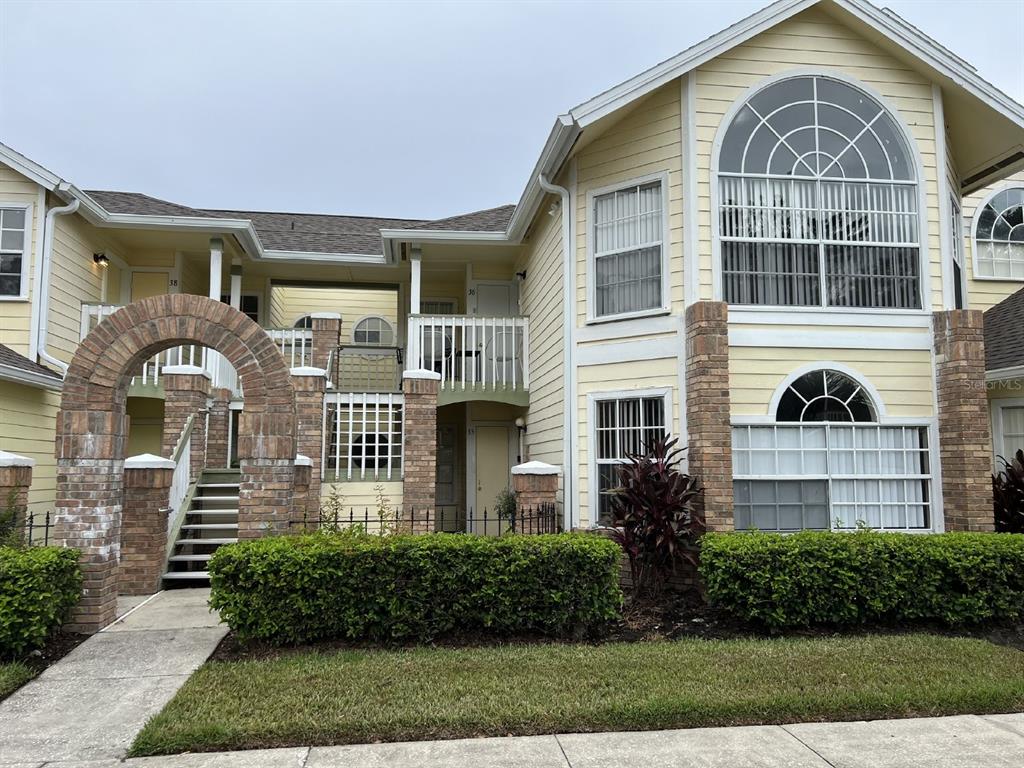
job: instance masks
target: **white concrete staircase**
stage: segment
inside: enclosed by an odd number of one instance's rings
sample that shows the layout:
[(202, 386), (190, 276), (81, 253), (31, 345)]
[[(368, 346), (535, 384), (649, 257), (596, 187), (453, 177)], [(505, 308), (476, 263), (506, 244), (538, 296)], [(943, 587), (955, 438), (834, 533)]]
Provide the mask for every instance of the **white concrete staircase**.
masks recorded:
[(209, 582), (207, 565), (214, 551), (222, 545), (236, 542), (238, 534), (238, 519), (240, 474), (237, 469), (204, 470), (179, 531), (163, 578), (168, 586), (206, 586)]

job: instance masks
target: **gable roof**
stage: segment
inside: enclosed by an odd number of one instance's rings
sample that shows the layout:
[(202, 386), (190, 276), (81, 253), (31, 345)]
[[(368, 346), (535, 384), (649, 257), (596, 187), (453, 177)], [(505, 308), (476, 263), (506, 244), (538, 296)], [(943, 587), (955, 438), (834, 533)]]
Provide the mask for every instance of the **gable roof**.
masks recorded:
[(0, 343), (0, 379), (12, 381), (23, 384), (51, 389), (60, 389), (62, 385), (62, 377), (50, 369), (27, 358)]
[(420, 222), (407, 228), (422, 231), (484, 232), (504, 232), (516, 208), (514, 204), (501, 206), (430, 221)]
[(993, 371), (1024, 366), (1024, 288), (1018, 291), (984, 313), (984, 334), (986, 365), (986, 371)]

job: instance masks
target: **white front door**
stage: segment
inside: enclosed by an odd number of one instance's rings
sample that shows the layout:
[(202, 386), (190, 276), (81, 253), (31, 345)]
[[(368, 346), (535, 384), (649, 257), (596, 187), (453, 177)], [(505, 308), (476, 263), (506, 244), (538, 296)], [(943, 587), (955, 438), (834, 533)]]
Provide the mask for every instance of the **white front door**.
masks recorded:
[(472, 309), (472, 314), (488, 317), (510, 317), (517, 314), (517, 306), (516, 287), (514, 283), (503, 281), (475, 281), (471, 288), (472, 293), (470, 305)]
[[(501, 384), (513, 381), (513, 371), (522, 337), (506, 324), (489, 324), (485, 322), (482, 330), (477, 336), (475, 358), (477, 368), (477, 381)], [(474, 281), (470, 305), (474, 314), (489, 318), (509, 318), (518, 315), (517, 287), (514, 282), (498, 281)]]

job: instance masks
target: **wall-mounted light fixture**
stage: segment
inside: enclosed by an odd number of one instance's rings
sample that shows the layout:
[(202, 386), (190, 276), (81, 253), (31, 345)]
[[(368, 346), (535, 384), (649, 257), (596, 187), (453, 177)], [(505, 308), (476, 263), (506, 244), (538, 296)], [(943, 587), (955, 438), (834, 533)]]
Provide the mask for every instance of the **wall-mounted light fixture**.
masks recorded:
[(560, 201), (557, 200), (553, 201), (548, 210), (547, 213), (551, 218), (557, 215), (561, 207)]
[(525, 281), (527, 276), (527, 272), (524, 268), (524, 270), (514, 273), (516, 274), (514, 275), (522, 280)]
[(518, 431), (518, 446), (517, 465), (523, 462), (523, 438), (524, 434), (527, 430), (527, 424), (525, 418), (520, 416), (513, 421)]
[(109, 266), (109, 259), (105, 253), (101, 252), (99, 253), (93, 253), (93, 259), (94, 263), (101, 267), (105, 268)]

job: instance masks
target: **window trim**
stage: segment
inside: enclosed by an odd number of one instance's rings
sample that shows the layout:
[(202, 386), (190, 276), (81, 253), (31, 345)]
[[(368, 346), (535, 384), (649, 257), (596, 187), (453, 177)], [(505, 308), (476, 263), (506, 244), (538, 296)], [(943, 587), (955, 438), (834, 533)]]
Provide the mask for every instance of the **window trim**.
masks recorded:
[(894, 314), (931, 315), (933, 278), (930, 267), (930, 230), (927, 212), (926, 178), (918, 144), (903, 117), (889, 99), (867, 84), (842, 72), (827, 68), (811, 67), (796, 67), (762, 79), (749, 88), (731, 104), (716, 131), (711, 153), (709, 200), (710, 210), (712, 273), (712, 294), (715, 301), (723, 301), (723, 290), (719, 179), (721, 151), (725, 136), (735, 117), (748, 101), (764, 89), (784, 80), (802, 77), (817, 77), (833, 79), (860, 90), (877, 101), (888, 113), (908, 144), (916, 178), (918, 218), (918, 239), (920, 308), (914, 309), (858, 307), (760, 305), (730, 305), (730, 309), (771, 310), (785, 311), (809, 324), (816, 323), (815, 316), (837, 312), (857, 311), (886, 318)]
[[(302, 330), (311, 330), (312, 313), (304, 313), (304, 314), (297, 316), (290, 326), (291, 329)], [(307, 317), (310, 321), (310, 325), (308, 327), (304, 325), (300, 327), (299, 323), (307, 319)]]
[(9, 295), (0, 294), (0, 302), (25, 302), (30, 300), (29, 289), (30, 264), (33, 260), (35, 232), (36, 228), (34, 218), (34, 205), (30, 202), (9, 202), (0, 200), (0, 209), (19, 209), (24, 211), (25, 219), (20, 282), (18, 293)]
[[(950, 233), (949, 263), (950, 277), (952, 287), (950, 309), (970, 309), (970, 302), (968, 292), (967, 267), (967, 261), (964, 254), (965, 240), (963, 230), (963, 205), (960, 197), (952, 192), (953, 188), (951, 184), (948, 199), (949, 208), (947, 215), (949, 219)], [(958, 265), (960, 270), (959, 288), (962, 307), (956, 307), (956, 269)], [(959, 252), (959, 262), (956, 260)]]
[(973, 280), (989, 282), (1024, 283), (1024, 278), (1004, 277), (981, 275), (979, 269), (977, 232), (981, 211), (999, 194), (1010, 189), (1024, 189), (1024, 182), (1019, 181), (1015, 182), (1006, 182), (996, 187), (978, 203), (971, 215), (970, 233), (972, 276)]
[[(586, 325), (592, 325), (630, 319), (668, 314), (671, 310), (670, 263), (671, 235), (669, 201), (669, 170), (659, 172), (634, 178), (603, 187), (587, 190), (585, 223), (586, 231)], [(661, 183), (662, 206), (661, 301), (660, 306), (644, 310), (606, 315), (596, 315), (596, 259), (594, 237), (594, 202), (596, 197), (655, 182)]]
[[(352, 326), (351, 339), (353, 344), (368, 346), (395, 346), (397, 339), (396, 329), (394, 324), (385, 317), (378, 314), (370, 314), (359, 318)], [(373, 319), (379, 319), (390, 329), (392, 336), (392, 344), (371, 344), (368, 342), (359, 342), (355, 340), (355, 335), (361, 323)]]
[(588, 474), (587, 481), (588, 501), (587, 506), (588, 522), (587, 527), (592, 528), (607, 527), (600, 524), (597, 500), (599, 496), (598, 482), (596, 406), (598, 402), (625, 399), (661, 397), (664, 401), (666, 430), (668, 437), (676, 436), (672, 426), (677, 423), (674, 410), (673, 390), (671, 386), (629, 390), (608, 390), (587, 393), (587, 470)]
[(1007, 408), (1024, 408), (1024, 398), (999, 398), (990, 400), (990, 415), (992, 431), (992, 457), (993, 473), (999, 470), (1002, 466), (999, 460), (999, 455), (1005, 440), (1003, 424), (1004, 424), (1002, 411)]

